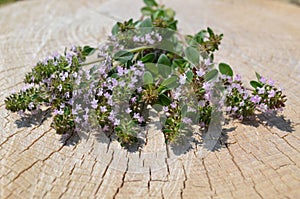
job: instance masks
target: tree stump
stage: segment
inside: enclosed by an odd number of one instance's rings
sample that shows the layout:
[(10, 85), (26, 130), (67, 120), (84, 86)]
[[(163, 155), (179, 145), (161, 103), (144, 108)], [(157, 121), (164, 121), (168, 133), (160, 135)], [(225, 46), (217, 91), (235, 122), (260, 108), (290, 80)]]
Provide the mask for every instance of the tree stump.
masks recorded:
[(300, 7), (281, 2), (253, 0), (244, 1), (234, 0), (213, 1), (197, 0), (182, 1), (178, 0), (162, 1), (177, 11), (182, 33), (193, 33), (208, 26), (225, 35), (220, 51), (216, 55), (217, 60), (229, 63), (236, 71), (244, 76), (246, 81), (255, 77), (255, 71), (277, 80), (282, 86), (288, 98), (287, 106), (282, 115), (259, 115), (261, 123), (254, 120), (241, 123), (234, 120), (228, 128), (224, 128), (220, 139), (214, 149), (201, 152), (194, 150), (179, 154), (174, 150), (165, 146), (161, 132), (151, 127), (147, 131), (150, 138), (142, 151), (132, 152), (123, 149), (116, 143), (112, 143), (108, 146), (94, 141), (80, 141), (76, 144), (76, 138), (69, 139), (65, 145), (60, 138), (50, 126), (52, 116), (45, 112), (35, 117), (22, 118), (5, 110), (4, 99), (13, 89), (17, 90), (22, 87), (24, 74), (30, 71), (36, 62), (57, 50), (63, 52), (65, 46), (78, 45), (87, 45), (96, 46), (105, 39), (117, 19), (123, 21), (132, 17), (138, 18), (142, 2), (138, 0), (125, 1), (119, 0), (60, 1), (30, 0), (7, 5), (0, 8), (0, 125), (1, 130), (0, 145), (0, 198), (158, 198), (300, 198), (300, 96), (299, 92), (300, 86)]

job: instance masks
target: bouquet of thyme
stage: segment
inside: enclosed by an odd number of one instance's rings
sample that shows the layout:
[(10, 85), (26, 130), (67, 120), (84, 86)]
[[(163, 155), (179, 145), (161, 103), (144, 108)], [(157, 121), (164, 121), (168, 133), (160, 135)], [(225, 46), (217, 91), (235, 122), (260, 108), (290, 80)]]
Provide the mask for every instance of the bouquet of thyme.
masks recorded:
[[(149, 109), (154, 108), (159, 114), (166, 143), (173, 143), (179, 140), (185, 133), (188, 128), (196, 124), (202, 131), (208, 128), (213, 114), (224, 111), (228, 116), (242, 120), (259, 112), (266, 112), (280, 110), (285, 106), (286, 97), (281, 90), (275, 87), (273, 80), (267, 79), (256, 73), (257, 80), (250, 81), (251, 88), (246, 88), (241, 80), (241, 76), (233, 73), (232, 69), (228, 64), (222, 63), (218, 64), (214, 63), (214, 52), (218, 50), (224, 34), (217, 34), (211, 29), (202, 30), (195, 34), (182, 36), (177, 31), (177, 21), (173, 10), (157, 3), (153, 0), (144, 0), (146, 6), (141, 9), (142, 15), (141, 20), (130, 20), (116, 23), (113, 27), (107, 42), (98, 48), (87, 46), (81, 47), (75, 46), (61, 54), (56, 53), (37, 63), (30, 73), (26, 74), (24, 87), (20, 92), (12, 94), (5, 99), (6, 109), (15, 112), (33, 112), (43, 107), (48, 107), (54, 114), (52, 126), (60, 134), (67, 134), (97, 126), (112, 139), (117, 139), (124, 147), (138, 142), (138, 134), (141, 128), (149, 123)], [(96, 59), (88, 61), (93, 55), (97, 55)]]

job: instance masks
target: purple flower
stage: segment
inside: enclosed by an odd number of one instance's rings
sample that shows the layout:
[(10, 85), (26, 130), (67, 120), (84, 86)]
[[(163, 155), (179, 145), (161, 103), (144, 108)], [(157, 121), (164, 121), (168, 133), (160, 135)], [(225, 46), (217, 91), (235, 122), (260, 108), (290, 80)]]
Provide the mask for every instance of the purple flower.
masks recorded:
[(136, 76), (134, 76), (131, 78), (131, 82), (134, 83), (138, 82), (138, 80)]
[(275, 96), (276, 92), (274, 90), (270, 90), (269, 92), (268, 90), (268, 95), (269, 93), (268, 98), (271, 98)]
[(66, 98), (70, 98), (70, 96), (69, 92), (66, 92), (65, 95)]
[(211, 84), (207, 82), (204, 82), (203, 87), (206, 91), (210, 90), (211, 88)]
[(162, 40), (162, 36), (160, 36), (157, 32), (156, 35), (155, 35), (157, 39), (158, 42), (161, 42)]
[(237, 74), (235, 77), (236, 82), (237, 81), (241, 81), (241, 75)]
[(265, 88), (263, 87), (259, 88), (258, 89), (258, 94), (264, 94), (265, 92)]
[(84, 120), (87, 121), (88, 121), (88, 114), (86, 113), (87, 114), (83, 115)]
[(170, 104), (171, 108), (175, 109), (177, 106), (176, 102), (173, 102)]
[(141, 123), (145, 120), (144, 119), (141, 115), (138, 119), (138, 122)]
[(112, 110), (109, 115), (108, 118), (109, 120), (113, 122), (115, 119), (116, 115), (114, 111), (115, 110)]
[(254, 97), (253, 95), (250, 99), (251, 102), (256, 103), (256, 104), (260, 102), (262, 98), (260, 96), (256, 95)]
[(76, 109), (72, 109), (72, 113), (73, 115), (77, 115), (78, 113)]
[(211, 65), (212, 63), (209, 57), (208, 59), (206, 59), (204, 60), (204, 64), (207, 66)]
[(259, 108), (264, 111), (267, 111), (268, 110), (268, 106), (265, 104), (263, 103), (259, 105)]
[(34, 102), (30, 102), (28, 106), (28, 109), (31, 110), (35, 107), (33, 103)]
[(233, 112), (237, 112), (238, 111), (238, 107), (234, 106), (232, 109)]
[(57, 87), (60, 92), (62, 91), (62, 85), (61, 84)]
[(106, 73), (105, 68), (101, 68), (97, 71), (99, 71), (100, 75), (104, 75)]
[(91, 101), (91, 104), (92, 108), (96, 109), (98, 106), (98, 100), (94, 99)]
[(102, 96), (103, 94), (103, 89), (101, 88), (99, 88), (97, 95), (98, 96)]
[(143, 89), (141, 88), (143, 87), (139, 87), (138, 89), (137, 87), (137, 92), (140, 93), (141, 93)]
[(129, 71), (126, 67), (123, 72), (124, 72), (125, 75), (129, 73)]
[(78, 123), (81, 121), (81, 118), (77, 116), (75, 119), (75, 122)]
[(18, 114), (22, 117), (24, 116), (24, 112), (25, 111), (21, 110), (17, 112), (19, 113)]
[(274, 80), (270, 79), (269, 78), (268, 83), (270, 86), (274, 86), (275, 82)]
[(190, 118), (186, 117), (185, 116), (182, 120), (183, 123), (187, 124), (191, 124), (192, 122), (192, 120)]
[(105, 98), (109, 99), (111, 96), (108, 92), (105, 92), (104, 95)]
[(267, 80), (265, 79), (267, 78), (261, 77), (260, 79), (260, 83), (261, 81), (264, 85), (265, 84)]
[(130, 114), (132, 111), (129, 107), (124, 111), (128, 114)]
[(239, 105), (241, 107), (245, 105), (245, 102), (243, 101), (241, 101)]
[(135, 42), (139, 42), (140, 40), (138, 36), (137, 38), (136, 34), (133, 38), (134, 43)]
[(59, 76), (62, 81), (66, 81), (65, 80), (68, 76), (68, 72), (64, 72), (66, 73), (60, 73)]
[(231, 105), (230, 107), (229, 105), (226, 109), (227, 112), (230, 112), (232, 109)]
[(174, 99), (179, 99), (179, 98), (181, 94), (181, 89), (177, 88), (175, 91), (174, 95)]
[(114, 78), (112, 78), (111, 82), (112, 80), (112, 86), (114, 87), (118, 86), (118, 81)]
[(134, 113), (133, 119), (134, 118), (135, 119), (139, 119), (140, 118), (140, 114), (138, 113)]
[(125, 87), (126, 84), (125, 81), (124, 82), (123, 80), (119, 82), (119, 84), (122, 88)]
[(74, 101), (73, 97), (72, 99), (70, 99), (67, 103), (72, 106), (73, 106), (74, 102)]
[(135, 96), (131, 98), (131, 102), (134, 103), (137, 101), (137, 97)]
[(71, 75), (75, 78), (77, 78), (78, 75), (77, 72), (75, 72)]
[(146, 42), (147, 42), (151, 45), (155, 43), (155, 42), (152, 38), (150, 34), (146, 34), (145, 37)]
[(191, 107), (189, 105), (187, 109), (188, 112), (192, 112), (195, 113), (196, 111), (197, 110)]
[(227, 75), (223, 74), (220, 76), (221, 79), (226, 80), (227, 79)]
[(25, 91), (29, 89), (34, 87), (34, 83), (30, 83), (32, 84), (27, 84), (20, 90)]
[(101, 129), (104, 131), (109, 131), (109, 127), (110, 126), (106, 125)]
[(54, 115), (63, 115), (64, 113), (64, 111), (60, 109), (60, 110), (55, 109), (54, 111)]
[(181, 75), (179, 76), (180, 80), (179, 78), (179, 82), (181, 85), (185, 84), (186, 80), (186, 74)]
[(120, 120), (119, 119), (115, 119), (114, 124), (114, 126), (116, 126), (120, 125)]
[(57, 59), (61, 58), (60, 57), (60, 55), (57, 51), (55, 52), (54, 52), (52, 56)]
[(164, 112), (168, 112), (168, 110), (169, 110), (167, 106), (163, 106), (163, 110)]
[(141, 76), (143, 75), (143, 71), (139, 70), (135, 70), (134, 73), (134, 75)]
[(204, 98), (208, 101), (210, 101), (211, 97), (211, 93), (212, 92), (208, 91), (204, 94)]
[(107, 102), (108, 105), (113, 106), (114, 104), (112, 97), (110, 97)]
[(196, 71), (196, 74), (200, 77), (202, 77), (205, 73), (205, 72), (201, 67), (200, 69)]
[(128, 86), (131, 90), (132, 89), (136, 87), (134, 83), (129, 83)]
[(100, 111), (102, 112), (106, 112), (107, 110), (106, 106), (100, 106)]
[(76, 104), (76, 106), (75, 110), (77, 110), (77, 111), (82, 109), (81, 104)]
[(141, 66), (139, 67), (144, 68), (144, 65), (142, 61), (138, 61), (137, 64), (137, 66)]

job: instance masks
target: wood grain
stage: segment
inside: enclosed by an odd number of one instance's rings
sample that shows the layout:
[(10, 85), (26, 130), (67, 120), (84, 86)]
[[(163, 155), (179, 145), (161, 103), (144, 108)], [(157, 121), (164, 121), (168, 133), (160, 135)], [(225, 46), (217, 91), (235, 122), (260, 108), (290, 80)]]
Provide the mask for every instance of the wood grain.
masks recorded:
[(176, 10), (178, 14), (180, 31), (187, 33), (192, 33), (209, 26), (225, 35), (221, 49), (216, 55), (217, 61), (224, 61), (230, 63), (236, 71), (244, 76), (244, 82), (255, 77), (254, 70), (279, 81), (288, 97), (287, 109), (282, 113), (284, 117), (269, 115), (259, 116), (263, 123), (249, 121), (244, 123), (232, 122), (229, 127), (224, 128), (220, 142), (213, 151), (190, 150), (183, 154), (178, 154), (170, 147), (166, 147), (159, 131), (153, 126), (148, 129), (149, 141), (141, 151), (131, 152), (124, 150), (115, 141), (109, 145), (92, 139), (75, 144), (69, 139), (67, 147), (62, 144), (61, 139), (50, 126), (51, 120), (47, 115), (41, 115), (35, 120), (31, 118), (21, 120), (19, 116), (6, 111), (3, 100), (13, 90), (21, 89), (24, 73), (29, 72), (35, 63), (50, 53), (57, 51), (63, 52), (65, 46), (89, 44), (95, 47), (104, 40), (115, 21), (139, 16), (140, 1), (102, 0), (98, 1), (94, 0), (86, 1), (31, 0), (0, 7), (0, 127), (1, 131), (0, 144), (0, 198), (186, 198), (300, 198), (300, 101), (299, 87), (300, 77), (300, 7), (274, 1), (251, 0), (247, 1), (233, 0), (213, 1), (197, 0), (179, 1), (162, 1)]

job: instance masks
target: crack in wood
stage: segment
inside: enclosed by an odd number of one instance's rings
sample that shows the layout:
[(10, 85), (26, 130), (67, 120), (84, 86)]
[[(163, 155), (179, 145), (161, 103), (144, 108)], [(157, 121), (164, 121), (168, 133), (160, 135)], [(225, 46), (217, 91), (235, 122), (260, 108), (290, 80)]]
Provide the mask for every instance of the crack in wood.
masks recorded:
[(115, 199), (118, 194), (120, 190), (121, 188), (122, 190), (122, 186), (123, 187), (125, 182), (125, 178), (129, 168), (129, 157), (127, 160), (127, 164), (125, 172), (123, 173), (121, 185), (118, 187), (114, 195), (113, 194), (113, 199)]

